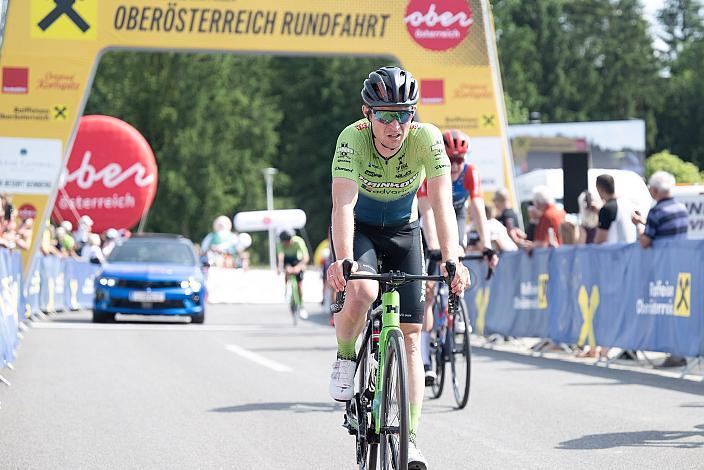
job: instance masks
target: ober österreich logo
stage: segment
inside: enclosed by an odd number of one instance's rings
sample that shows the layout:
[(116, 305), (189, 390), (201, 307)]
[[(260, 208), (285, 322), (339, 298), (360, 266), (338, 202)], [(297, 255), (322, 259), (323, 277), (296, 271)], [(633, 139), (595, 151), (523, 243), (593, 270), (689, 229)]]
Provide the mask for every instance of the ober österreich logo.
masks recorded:
[(470, 28), (474, 22), (472, 10), (467, 2), (463, 0), (444, 0), (440, 3), (427, 0), (411, 0), (408, 5), (404, 21), (410, 35), (418, 44), (427, 49), (442, 51), (456, 47), (465, 39)]

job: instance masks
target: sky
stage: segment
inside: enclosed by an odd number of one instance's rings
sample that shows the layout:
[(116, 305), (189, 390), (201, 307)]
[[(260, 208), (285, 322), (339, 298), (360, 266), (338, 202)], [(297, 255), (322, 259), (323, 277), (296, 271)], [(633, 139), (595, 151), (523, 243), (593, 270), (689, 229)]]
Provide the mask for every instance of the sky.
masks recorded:
[(650, 32), (653, 37), (654, 44), (656, 49), (664, 49), (664, 42), (657, 38), (657, 21), (656, 16), (657, 10), (663, 7), (665, 0), (641, 0), (644, 7), (644, 14), (646, 18), (651, 24)]

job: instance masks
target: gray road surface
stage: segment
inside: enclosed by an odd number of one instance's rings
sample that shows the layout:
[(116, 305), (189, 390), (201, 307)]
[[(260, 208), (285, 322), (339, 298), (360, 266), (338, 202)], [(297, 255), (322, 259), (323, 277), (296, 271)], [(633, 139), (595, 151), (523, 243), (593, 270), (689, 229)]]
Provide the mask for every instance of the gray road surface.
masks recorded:
[[(321, 314), (293, 328), (285, 306), (211, 305), (205, 326), (136, 319), (105, 325), (91, 324), (88, 313), (61, 314), (26, 331), (15, 370), (3, 372), (13, 387), (0, 386), (0, 469), (225, 469), (354, 469), (354, 441), (342, 428), (342, 407), (327, 397), (328, 372), (336, 349), (333, 332)], [(425, 401), (418, 442), (434, 469), (535, 468), (704, 469), (704, 384), (500, 352), (475, 349), (472, 393), (466, 410), (454, 411), (448, 390), (441, 399)]]

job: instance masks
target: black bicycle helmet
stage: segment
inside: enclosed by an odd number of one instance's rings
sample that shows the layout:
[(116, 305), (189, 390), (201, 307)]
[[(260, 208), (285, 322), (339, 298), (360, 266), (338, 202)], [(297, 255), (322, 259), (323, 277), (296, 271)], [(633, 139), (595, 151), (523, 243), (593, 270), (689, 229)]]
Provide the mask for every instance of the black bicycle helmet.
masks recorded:
[(419, 96), (419, 89), (417, 81), (414, 79), (411, 73), (398, 67), (393, 66), (391, 67), (383, 67), (369, 74), (369, 76), (364, 82), (361, 94), (363, 100), (366, 105), (370, 107), (385, 106), (411, 106), (417, 103)]

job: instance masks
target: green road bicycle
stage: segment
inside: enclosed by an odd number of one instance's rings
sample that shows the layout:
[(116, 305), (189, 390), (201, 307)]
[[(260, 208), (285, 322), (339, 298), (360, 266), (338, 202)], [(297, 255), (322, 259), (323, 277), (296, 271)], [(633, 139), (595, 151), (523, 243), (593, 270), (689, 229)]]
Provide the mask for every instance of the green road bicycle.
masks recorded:
[(288, 300), (289, 306), (293, 321), (293, 325), (296, 326), (297, 325), (301, 310), (303, 306), (302, 300), (300, 297), (300, 293), (298, 287), (298, 280), (297, 275), (292, 273), (293, 274), (288, 274), (288, 283), (290, 291), (289, 290)]
[[(409, 404), (406, 357), (403, 333), (400, 328), (400, 299), (397, 289), (406, 284), (418, 281), (435, 281), (451, 283), (456, 271), (455, 263), (447, 262), (448, 277), (409, 274), (398, 271), (376, 274), (351, 274), (352, 262), (347, 259), (343, 264), (344, 279), (351, 281), (363, 279), (379, 281), (380, 287), (380, 298), (369, 310), (362, 344), (356, 358), (355, 391), (353, 399), (347, 402), (343, 426), (356, 438), (356, 457), (360, 470), (376, 469), (378, 455), (381, 470), (408, 470), (409, 418)], [(334, 313), (340, 312), (344, 301), (344, 291), (332, 307)], [(458, 296), (450, 294), (451, 301), (455, 306)]]

